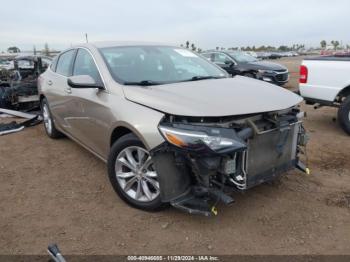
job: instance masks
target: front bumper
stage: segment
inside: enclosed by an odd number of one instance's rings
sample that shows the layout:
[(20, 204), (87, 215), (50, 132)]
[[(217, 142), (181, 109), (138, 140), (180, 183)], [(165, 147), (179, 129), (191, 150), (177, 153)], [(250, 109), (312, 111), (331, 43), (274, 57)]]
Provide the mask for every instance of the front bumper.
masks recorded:
[(212, 209), (218, 201), (230, 204), (234, 202), (230, 194), (235, 191), (243, 191), (274, 179), (299, 166), (299, 146), (303, 146), (305, 139), (305, 132), (301, 122), (296, 119), (292, 122), (284, 121), (278, 122), (275, 128), (264, 130), (251, 121), (250, 126), (246, 128), (247, 132), (240, 132), (245, 134), (246, 148), (242, 150), (220, 153), (207, 151), (203, 152), (193, 152), (176, 147), (166, 142), (151, 151), (152, 156), (157, 170), (161, 191), (162, 201), (169, 202), (174, 206), (190, 213), (209, 215), (215, 213)]
[(261, 80), (282, 86), (282, 85), (286, 84), (289, 80), (289, 74), (288, 70), (284, 71), (276, 71), (260, 73), (257, 74), (257, 79)]

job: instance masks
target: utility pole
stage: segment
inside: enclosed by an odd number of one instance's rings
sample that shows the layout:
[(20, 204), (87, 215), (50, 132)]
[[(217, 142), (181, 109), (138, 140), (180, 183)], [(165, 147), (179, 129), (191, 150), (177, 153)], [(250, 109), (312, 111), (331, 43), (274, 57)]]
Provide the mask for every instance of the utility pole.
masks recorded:
[(88, 43), (88, 35), (89, 34), (85, 33), (86, 43)]

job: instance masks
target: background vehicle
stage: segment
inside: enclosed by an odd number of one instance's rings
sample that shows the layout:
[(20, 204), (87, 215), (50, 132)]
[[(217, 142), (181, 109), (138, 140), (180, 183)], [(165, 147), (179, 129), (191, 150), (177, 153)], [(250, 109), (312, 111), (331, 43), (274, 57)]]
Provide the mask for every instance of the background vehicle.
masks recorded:
[(37, 79), (39, 75), (45, 71), (51, 62), (51, 59), (47, 57), (35, 56), (19, 56), (12, 60), (8, 60), (2, 63), (3, 67), (0, 67), (0, 108), (25, 109), (30, 109), (39, 106), (39, 99), (37, 87)]
[(296, 107), (303, 99), (293, 93), (266, 83), (240, 76), (231, 79), (224, 70), (189, 50), (171, 46), (140, 43), (100, 43), (82, 45), (64, 51), (53, 62), (51, 66), (39, 79), (39, 87), (46, 133), (53, 138), (58, 138), (62, 132), (107, 162), (110, 181), (118, 195), (130, 205), (147, 210), (158, 210), (165, 202), (188, 212), (206, 215), (215, 214), (217, 201), (232, 204), (233, 198), (227, 194), (236, 190), (245, 190), (275, 178), (296, 167), (304, 169), (299, 159), (300, 147), (304, 146), (305, 131), (302, 126), (303, 113)]
[(245, 51), (245, 53), (253, 57), (257, 58), (258, 56), (256, 52), (252, 51)]
[(282, 55), (280, 53), (276, 52), (272, 52), (271, 54), (270, 52), (269, 59), (278, 59), (282, 58)]
[(350, 56), (324, 56), (322, 57), (305, 58), (300, 68), (300, 81), (299, 89), (300, 93), (304, 98), (308, 104), (315, 105), (315, 109), (321, 106), (329, 106), (338, 107), (338, 120), (342, 128), (350, 135)]
[(229, 73), (233, 76), (237, 75), (241, 75), (249, 77), (254, 78), (268, 82), (279, 85), (283, 85), (287, 83), (289, 79), (289, 73), (287, 68), (281, 65), (274, 63), (264, 61), (260, 61), (256, 58), (245, 53), (240, 51), (229, 51), (225, 52), (221, 51), (209, 51), (207, 52), (203, 52), (202, 55), (218, 65)]

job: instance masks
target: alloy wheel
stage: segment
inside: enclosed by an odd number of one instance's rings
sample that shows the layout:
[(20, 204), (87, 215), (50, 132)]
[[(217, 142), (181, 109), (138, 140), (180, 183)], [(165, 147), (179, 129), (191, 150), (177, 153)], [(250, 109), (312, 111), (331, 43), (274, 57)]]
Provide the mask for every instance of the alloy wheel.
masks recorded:
[(51, 134), (52, 132), (52, 122), (49, 111), (47, 104), (44, 104), (43, 109), (43, 118), (45, 127), (48, 133)]
[(144, 148), (137, 146), (131, 146), (124, 149), (118, 154), (115, 165), (115, 169), (117, 181), (124, 192), (126, 194), (131, 198), (137, 201), (144, 202), (150, 202), (157, 198), (160, 194), (159, 183), (157, 179), (157, 174), (154, 168), (154, 165), (150, 155)]

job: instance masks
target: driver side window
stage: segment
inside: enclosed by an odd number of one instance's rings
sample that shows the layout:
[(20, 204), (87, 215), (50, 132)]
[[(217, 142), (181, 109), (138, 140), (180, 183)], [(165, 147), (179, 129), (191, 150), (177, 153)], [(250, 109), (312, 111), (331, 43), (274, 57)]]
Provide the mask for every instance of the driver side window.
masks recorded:
[(73, 74), (74, 76), (79, 75), (88, 75), (92, 77), (95, 81), (97, 83), (102, 83), (102, 81), (98, 70), (94, 61), (92, 57), (88, 51), (84, 49), (79, 49), (77, 54), (76, 57), (74, 65)]
[(215, 53), (214, 56), (214, 61), (212, 61), (216, 63), (225, 64), (227, 62), (232, 62), (232, 60), (226, 55), (222, 53)]

